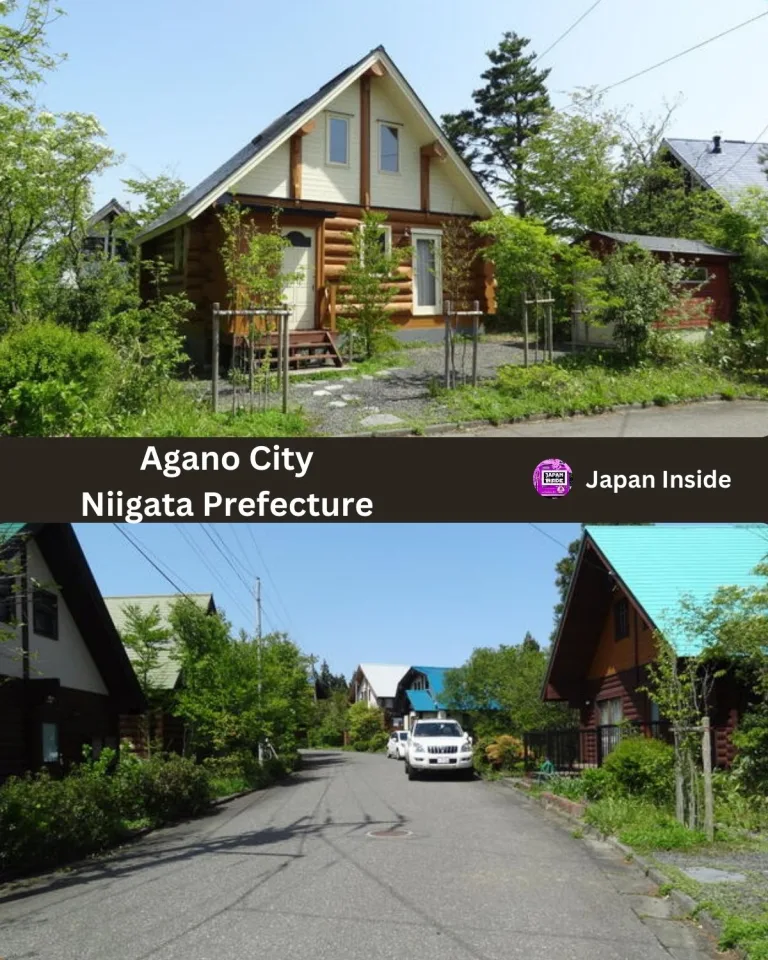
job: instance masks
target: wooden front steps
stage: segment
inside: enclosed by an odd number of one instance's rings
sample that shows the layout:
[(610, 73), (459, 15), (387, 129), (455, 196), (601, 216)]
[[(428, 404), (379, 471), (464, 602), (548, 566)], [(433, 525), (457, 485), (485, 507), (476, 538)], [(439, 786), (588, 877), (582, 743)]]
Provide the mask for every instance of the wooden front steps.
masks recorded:
[[(289, 332), (289, 369), (297, 370), (315, 367), (326, 367), (330, 364), (338, 368), (343, 367), (343, 361), (337, 350), (331, 333), (326, 330), (301, 330)], [(255, 358), (257, 363), (261, 361), (266, 351), (270, 350), (270, 365), (276, 368), (278, 364), (278, 352), (279, 348), (278, 335), (274, 333), (266, 337), (259, 337), (255, 345)]]

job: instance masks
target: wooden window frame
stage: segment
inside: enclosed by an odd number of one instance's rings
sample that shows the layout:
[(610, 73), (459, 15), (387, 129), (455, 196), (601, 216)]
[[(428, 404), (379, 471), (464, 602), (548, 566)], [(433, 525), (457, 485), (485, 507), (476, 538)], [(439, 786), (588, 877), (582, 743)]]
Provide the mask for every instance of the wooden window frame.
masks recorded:
[[(40, 735), (41, 739), (40, 743), (42, 760), (43, 764), (55, 764), (59, 763), (61, 758), (60, 735), (60, 730), (58, 722), (43, 721), (40, 726)], [(53, 728), (55, 731), (55, 737), (56, 755), (55, 759), (47, 759), (45, 751), (45, 732), (46, 728)]]
[[(332, 112), (328, 112), (326, 116), (326, 145), (325, 158), (327, 166), (345, 168), (349, 168), (350, 164), (350, 118), (348, 115)], [(344, 121), (346, 131), (345, 150), (346, 158), (344, 162), (333, 160), (331, 157), (331, 127), (333, 120)]]
[[(403, 125), (382, 120), (377, 121), (378, 143), (377, 156), (378, 172), (383, 175), (388, 176), (401, 176), (401, 149), (402, 143), (400, 134)], [(397, 138), (397, 170), (392, 170), (384, 169), (382, 165), (382, 149), (383, 145), (381, 132), (384, 127), (390, 128), (396, 132)]]
[(711, 278), (710, 270), (705, 266), (699, 265), (689, 265), (684, 268), (686, 273), (691, 273), (702, 272), (704, 276), (696, 280), (692, 277), (685, 277), (680, 281), (681, 285), (693, 285), (697, 286), (707, 284)]
[[(34, 634), (54, 641), (58, 641), (60, 636), (59, 623), (59, 595), (53, 591), (38, 587), (33, 590), (32, 602), (33, 614), (32, 618)], [(52, 634), (40, 624), (38, 603), (45, 598), (53, 598), (54, 604), (54, 629)]]
[[(413, 287), (412, 315), (417, 316), (441, 316), (443, 312), (442, 296), (443, 292), (442, 263), (442, 240), (443, 234), (442, 230), (431, 228), (411, 228), (411, 235)], [(433, 306), (418, 305), (418, 273), (417, 268), (418, 246), (417, 239), (427, 239), (434, 240), (436, 244), (435, 264), (436, 302)]]
[[(392, 226), (388, 224), (382, 224), (379, 228), (385, 239), (384, 253), (388, 256), (392, 254)], [(360, 262), (362, 266), (364, 263), (364, 252), (361, 246), (360, 255)], [(358, 228), (362, 234), (364, 226), (365, 225), (361, 223)]]
[(630, 636), (630, 628), (629, 603), (626, 597), (622, 597), (613, 606), (613, 622), (614, 640), (618, 642)]
[(17, 619), (18, 614), (17, 605), (17, 597), (15, 589), (15, 577), (7, 574), (0, 573), (0, 627), (13, 625)]

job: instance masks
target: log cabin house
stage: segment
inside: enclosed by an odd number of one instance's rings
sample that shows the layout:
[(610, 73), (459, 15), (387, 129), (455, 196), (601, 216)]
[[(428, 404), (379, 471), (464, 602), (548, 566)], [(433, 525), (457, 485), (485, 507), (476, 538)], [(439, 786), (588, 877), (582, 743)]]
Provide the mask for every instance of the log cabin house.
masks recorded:
[[(647, 665), (655, 659), (655, 632), (663, 633), (682, 658), (700, 652), (704, 640), (695, 634), (683, 634), (677, 617), (683, 596), (702, 604), (720, 587), (736, 585), (745, 588), (763, 583), (754, 570), (768, 554), (768, 525), (725, 524), (709, 526), (586, 526), (553, 647), (542, 693), (545, 702), (567, 702), (579, 715), (579, 729), (535, 732), (526, 735), (526, 745), (539, 760), (546, 755), (560, 769), (599, 765), (622, 738), (622, 724), (629, 723), (648, 735), (667, 737), (668, 726), (643, 688), (648, 685)], [(719, 767), (729, 766), (735, 756), (731, 735), (750, 696), (729, 674), (715, 682), (710, 717), (714, 732), (713, 759)]]
[[(254, 221), (267, 230), (278, 207), (282, 232), (289, 242), (284, 259), (285, 272), (301, 271), (303, 278), (288, 291), (292, 343), (303, 338), (332, 338), (336, 328), (340, 276), (353, 251), (348, 234), (360, 227), (363, 210), (386, 213), (382, 242), (388, 248), (409, 247), (413, 257), (401, 265), (391, 308), (393, 322), (402, 329), (436, 330), (444, 321), (440, 261), (442, 225), (448, 216), (485, 219), (495, 211), (496, 205), (446, 139), (439, 126), (382, 47), (377, 47), (271, 124), (136, 237), (142, 261), (162, 258), (170, 268), (166, 289), (170, 292), (186, 292), (196, 308), (188, 327), (187, 350), (196, 367), (210, 366), (213, 303), (227, 304), (224, 270), (219, 251), (223, 236), (216, 209), (234, 201), (250, 209)], [(492, 265), (478, 257), (474, 265), (474, 296), (484, 313), (495, 312)], [(241, 320), (230, 322), (229, 335), (240, 333)], [(142, 282), (142, 296), (151, 295), (146, 275)]]
[(141, 714), (147, 705), (71, 524), (0, 524), (0, 745), (0, 779), (45, 767), (55, 774), (82, 760), (83, 746), (90, 746), (96, 756), (103, 747), (119, 747), (119, 715)]
[[(181, 719), (173, 714), (173, 694), (183, 686), (183, 679), (180, 665), (173, 655), (174, 641), (171, 635), (166, 646), (158, 652), (158, 663), (149, 678), (154, 694), (149, 705), (149, 729), (150, 743), (157, 745), (165, 752), (183, 753), (185, 744), (185, 725)], [(170, 617), (174, 604), (185, 598), (190, 600), (211, 616), (217, 613), (216, 605), (212, 594), (174, 594), (168, 595), (112, 596), (104, 598), (105, 605), (119, 634), (122, 639), (129, 628), (128, 609), (135, 608), (143, 617), (156, 610), (158, 617), (158, 628), (170, 632)], [(120, 738), (129, 740), (140, 755), (147, 755), (149, 751), (146, 736), (147, 726), (143, 718), (128, 714), (120, 717)], [(133, 664), (135, 656), (132, 651), (126, 647), (126, 653)]]

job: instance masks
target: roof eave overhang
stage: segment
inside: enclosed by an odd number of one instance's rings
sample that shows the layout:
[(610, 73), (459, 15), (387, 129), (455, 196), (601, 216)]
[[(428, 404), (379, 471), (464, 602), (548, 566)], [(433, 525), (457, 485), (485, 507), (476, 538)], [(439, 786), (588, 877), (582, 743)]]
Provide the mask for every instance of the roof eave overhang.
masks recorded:
[(138, 235), (131, 241), (134, 246), (138, 247), (152, 239), (191, 221), (194, 218), (188, 213), (181, 215), (166, 223)]

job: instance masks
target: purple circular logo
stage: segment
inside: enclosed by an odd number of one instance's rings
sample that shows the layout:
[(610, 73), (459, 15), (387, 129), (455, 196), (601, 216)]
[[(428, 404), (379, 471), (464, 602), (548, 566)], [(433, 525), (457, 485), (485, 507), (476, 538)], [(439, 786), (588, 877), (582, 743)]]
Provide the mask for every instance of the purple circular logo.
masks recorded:
[(570, 491), (572, 483), (572, 470), (564, 461), (557, 459), (547, 459), (538, 464), (533, 474), (533, 484), (537, 492), (541, 496), (549, 498), (558, 498), (566, 496)]

